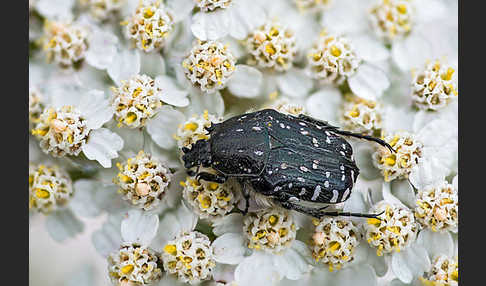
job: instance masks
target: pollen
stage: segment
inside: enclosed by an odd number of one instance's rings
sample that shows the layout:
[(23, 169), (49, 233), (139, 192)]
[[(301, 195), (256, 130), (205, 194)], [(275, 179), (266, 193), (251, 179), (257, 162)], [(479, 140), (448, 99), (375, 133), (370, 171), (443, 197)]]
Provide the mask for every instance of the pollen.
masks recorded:
[(377, 4), (370, 9), (369, 19), (376, 34), (386, 42), (391, 42), (398, 38), (403, 38), (410, 32), (414, 22), (415, 12), (415, 8), (412, 1), (406, 0), (380, 0)]
[(350, 93), (345, 95), (341, 110), (341, 115), (340, 117), (343, 127), (354, 132), (372, 136), (377, 135), (381, 132), (383, 124), (383, 108), (381, 103), (375, 101), (362, 99)]

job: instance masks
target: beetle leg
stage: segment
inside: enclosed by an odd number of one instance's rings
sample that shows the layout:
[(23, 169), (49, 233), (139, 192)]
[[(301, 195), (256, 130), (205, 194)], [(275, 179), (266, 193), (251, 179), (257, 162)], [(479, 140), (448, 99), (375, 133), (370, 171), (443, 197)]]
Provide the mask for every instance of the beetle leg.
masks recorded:
[(196, 175), (196, 179), (199, 183), (200, 178), (206, 181), (219, 183), (223, 183), (226, 181), (226, 177), (221, 175), (204, 172), (201, 172)]
[(242, 193), (245, 200), (245, 208), (242, 212), (243, 216), (245, 216), (248, 212), (250, 201), (250, 191), (248, 187), (248, 182), (245, 180), (239, 180), (239, 182), (242, 187)]

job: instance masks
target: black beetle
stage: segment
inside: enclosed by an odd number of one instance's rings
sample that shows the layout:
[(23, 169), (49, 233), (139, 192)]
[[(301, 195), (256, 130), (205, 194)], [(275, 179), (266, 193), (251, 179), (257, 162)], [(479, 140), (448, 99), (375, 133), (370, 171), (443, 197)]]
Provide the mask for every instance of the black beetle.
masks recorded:
[[(394, 151), (392, 147), (381, 139), (340, 130), (336, 127), (302, 114), (297, 117), (284, 114), (272, 109), (266, 109), (233, 117), (221, 123), (213, 124), (206, 128), (210, 137), (208, 140), (201, 139), (192, 144), (190, 148), (182, 147), (184, 165), (190, 175), (196, 175), (196, 179), (222, 183), (228, 178), (233, 176), (242, 184), (246, 201), (245, 214), (248, 210), (249, 198), (248, 183), (257, 192), (271, 198), (285, 208), (301, 212), (319, 218), (325, 215), (338, 216), (376, 217), (380, 214), (368, 214), (337, 212), (323, 212), (326, 207), (317, 207), (303, 206), (302, 202), (333, 204), (346, 201), (359, 174), (359, 170), (354, 161), (352, 146), (339, 135), (350, 136), (374, 141)], [(198, 172), (200, 166), (213, 168), (218, 173)], [(189, 169), (197, 166), (196, 172)]]

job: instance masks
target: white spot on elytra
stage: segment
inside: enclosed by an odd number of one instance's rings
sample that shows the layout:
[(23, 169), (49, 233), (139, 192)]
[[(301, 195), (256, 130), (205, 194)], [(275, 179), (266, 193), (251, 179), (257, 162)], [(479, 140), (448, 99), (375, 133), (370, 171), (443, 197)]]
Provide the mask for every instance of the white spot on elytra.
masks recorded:
[(344, 165), (341, 165), (340, 168), (340, 170), (344, 170), (345, 169)]
[(329, 186), (329, 181), (325, 181), (324, 186), (326, 188), (330, 187)]
[(313, 163), (312, 167), (313, 169), (317, 169), (318, 165), (314, 163)]
[(342, 200), (340, 201), (345, 201), (350, 193), (350, 189), (348, 188), (347, 188), (343, 195)]
[(325, 131), (325, 134), (328, 136), (332, 135), (327, 131)]
[(336, 203), (339, 195), (339, 192), (337, 190), (333, 190), (333, 196), (330, 201), (332, 203)]
[(289, 183), (288, 186), (289, 189), (291, 189), (293, 185), (292, 183)]
[(326, 143), (331, 144), (330, 138), (328, 137), (326, 137)]
[(285, 128), (285, 125), (282, 123), (279, 124), (281, 128)]
[(258, 150), (254, 152), (257, 156), (259, 156), (263, 155), (263, 152), (259, 150)]
[(238, 129), (235, 131), (240, 132), (244, 131), (242, 130), (244, 129)]
[(299, 177), (296, 179), (300, 182), (305, 182), (305, 179), (301, 177)]
[(330, 172), (328, 170), (326, 173), (326, 177), (329, 178), (330, 176)]
[(282, 168), (280, 169), (287, 169), (288, 165), (284, 162), (285, 163), (282, 163), (280, 167)]
[(260, 127), (256, 126), (251, 128), (254, 130), (259, 131), (262, 129)]
[(318, 142), (316, 138), (312, 138), (312, 140), (313, 144), (317, 144)]
[(351, 170), (351, 176), (353, 180), (353, 182), (355, 182), (354, 171), (355, 170)]
[(343, 143), (342, 145), (343, 149), (346, 149), (346, 145)]
[(303, 122), (299, 122), (299, 124), (303, 126), (307, 126), (308, 125)]
[(340, 151), (340, 154), (343, 156), (345, 156), (345, 153), (342, 151)]
[(310, 133), (307, 131), (301, 131), (301, 134), (303, 135), (307, 135)]
[(308, 172), (310, 170), (308, 168), (304, 166), (300, 166), (300, 168), (298, 168), (304, 172)]
[(288, 125), (285, 127), (290, 130), (290, 126)]
[(306, 192), (306, 189), (304, 188), (303, 187), (299, 193), (299, 196), (303, 196)]
[(317, 185), (315, 189), (312, 197), (311, 200), (313, 200), (313, 201), (317, 199), (321, 191), (321, 186), (319, 185)]
[(345, 179), (345, 175), (343, 173), (341, 180), (342, 181), (346, 180)]

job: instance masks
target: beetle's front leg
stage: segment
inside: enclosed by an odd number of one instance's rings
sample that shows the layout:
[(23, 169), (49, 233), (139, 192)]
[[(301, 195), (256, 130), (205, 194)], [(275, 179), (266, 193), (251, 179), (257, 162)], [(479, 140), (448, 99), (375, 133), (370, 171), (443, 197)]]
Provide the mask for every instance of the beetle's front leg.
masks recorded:
[(206, 172), (201, 172), (196, 175), (196, 180), (199, 182), (200, 179), (210, 182), (223, 183), (225, 182), (227, 178), (225, 176), (217, 174), (214, 174)]

